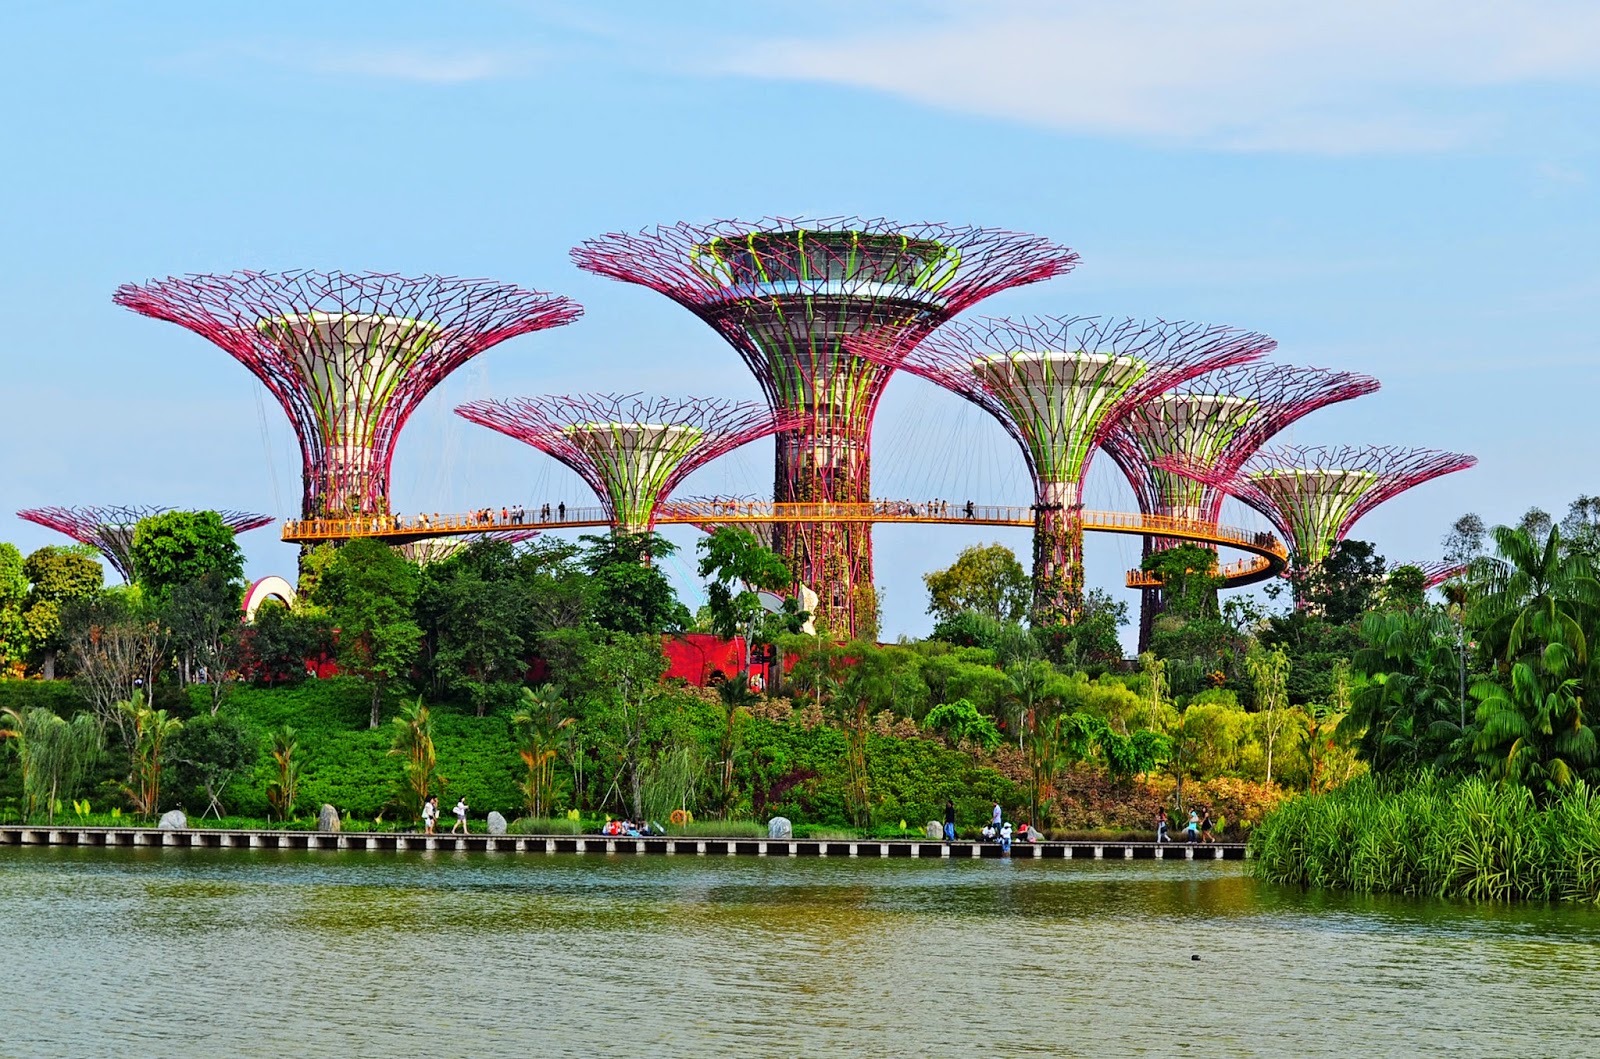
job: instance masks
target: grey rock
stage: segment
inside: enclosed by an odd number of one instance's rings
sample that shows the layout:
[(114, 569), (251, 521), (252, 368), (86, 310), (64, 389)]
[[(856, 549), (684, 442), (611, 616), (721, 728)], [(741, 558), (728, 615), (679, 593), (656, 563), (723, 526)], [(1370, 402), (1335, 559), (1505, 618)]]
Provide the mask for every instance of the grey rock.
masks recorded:
[(189, 825), (185, 814), (180, 810), (174, 809), (162, 815), (158, 823), (158, 828), (165, 830), (178, 830), (187, 829)]
[(319, 811), (317, 830), (324, 833), (338, 833), (341, 829), (341, 821), (337, 809), (329, 804), (324, 804)]
[(943, 825), (940, 821), (934, 820), (929, 820), (925, 827), (925, 837), (932, 839), (942, 839), (944, 834), (943, 829)]
[(788, 839), (793, 837), (793, 829), (791, 821), (787, 818), (781, 817), (773, 817), (768, 824), (769, 839)]
[(504, 835), (507, 831), (507, 819), (497, 811), (490, 811), (487, 816), (487, 830), (490, 835)]

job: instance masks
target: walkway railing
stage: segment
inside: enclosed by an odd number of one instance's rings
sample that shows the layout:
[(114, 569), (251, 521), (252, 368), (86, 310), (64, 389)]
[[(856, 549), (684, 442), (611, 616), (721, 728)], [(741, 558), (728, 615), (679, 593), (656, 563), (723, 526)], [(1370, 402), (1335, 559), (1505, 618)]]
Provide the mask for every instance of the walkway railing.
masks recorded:
[[(654, 524), (812, 523), (823, 522), (954, 524), (1030, 527), (1035, 523), (1035, 509), (1031, 506), (922, 501), (875, 500), (857, 503), (779, 503), (768, 501), (692, 500), (666, 501), (657, 508)], [(507, 507), (464, 513), (366, 516), (347, 518), (292, 520), (285, 523), (281, 539), (293, 543), (312, 543), (368, 536), (399, 543), (430, 537), (520, 530), (609, 527), (610, 515), (604, 507), (557, 504), (528, 509)], [(1229, 585), (1248, 584), (1280, 573), (1287, 563), (1287, 548), (1272, 534), (1204, 521), (1170, 516), (1086, 509), (1078, 512), (1084, 531), (1163, 537), (1248, 551), (1254, 556), (1222, 567), (1219, 571)], [(1129, 571), (1128, 587), (1159, 587), (1159, 580), (1142, 571)]]

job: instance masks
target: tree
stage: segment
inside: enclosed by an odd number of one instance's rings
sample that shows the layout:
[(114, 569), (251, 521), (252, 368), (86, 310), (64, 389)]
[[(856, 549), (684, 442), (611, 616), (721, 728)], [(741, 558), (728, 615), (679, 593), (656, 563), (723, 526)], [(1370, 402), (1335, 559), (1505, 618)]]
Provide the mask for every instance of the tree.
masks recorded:
[(301, 610), (293, 610), (270, 598), (257, 609), (254, 622), (241, 631), (239, 667), (250, 681), (265, 685), (293, 685), (305, 680), (309, 674), (308, 661), (324, 656), (332, 657), (337, 650), (331, 630), (324, 617)]
[(131, 720), (130, 769), (128, 781), (123, 789), (135, 810), (145, 817), (155, 814), (159, 808), (163, 772), (168, 754), (168, 741), (183, 728), (183, 721), (169, 716), (167, 710), (150, 708), (142, 691), (135, 691), (131, 699), (118, 705)]
[(432, 564), (423, 571), (417, 609), (425, 634), (424, 651), (432, 655), (428, 662), (438, 682), (453, 692), (465, 695), (474, 705), (477, 716), (484, 716), (491, 699), (507, 699), (527, 669), (533, 618), (512, 545), (501, 541), (478, 542), (443, 562)]
[(401, 706), (400, 714), (392, 720), (394, 731), (390, 754), (404, 759), (400, 788), (402, 809), (413, 821), (418, 818), (436, 779), (437, 764), (430, 710), (419, 696), (412, 705)]
[(210, 691), (210, 713), (216, 714), (243, 661), (243, 624), (238, 586), (223, 580), (213, 571), (193, 580), (169, 586), (157, 613), (170, 635), (170, 641), (177, 654), (177, 676), (182, 686), (203, 680)]
[(623, 792), (635, 818), (643, 815), (644, 764), (651, 749), (650, 740), (659, 725), (663, 691), (660, 681), (667, 664), (655, 634), (612, 634), (587, 646), (579, 679), (589, 701), (586, 722), (591, 725), (599, 747), (616, 769), (608, 786)]
[(1152, 552), (1141, 561), (1141, 570), (1159, 575), (1164, 613), (1183, 619), (1217, 618), (1218, 614), (1218, 590), (1225, 582), (1217, 571), (1217, 553), (1211, 549), (1191, 544), (1181, 544)]
[(954, 746), (972, 745), (991, 752), (1001, 743), (1002, 738), (992, 719), (981, 712), (976, 705), (964, 698), (934, 706), (922, 720), (924, 730), (941, 733)]
[(255, 764), (261, 751), (259, 734), (242, 722), (229, 716), (212, 714), (194, 717), (172, 738), (170, 756), (182, 768), (180, 775), (186, 786), (203, 791), (207, 806), (202, 815), (224, 816), (222, 795), (234, 776)]
[(1586, 634), (1600, 614), (1600, 586), (1586, 557), (1563, 549), (1560, 528), (1550, 527), (1541, 541), (1527, 527), (1501, 527), (1492, 532), (1497, 556), (1486, 564), (1485, 592), (1469, 612), (1469, 620), (1499, 672), (1476, 682), (1471, 692), (1479, 701), (1476, 747), (1492, 775), (1530, 787), (1541, 798), (1591, 776), (1597, 758), (1596, 737), (1585, 710), (1585, 687), (1595, 677)]
[(25, 613), (29, 588), (28, 578), (24, 568), (25, 562), (19, 550), (10, 543), (0, 541), (0, 676), (19, 676), (28, 656), (29, 646)]
[(288, 725), (272, 734), (269, 751), (275, 768), (275, 774), (267, 786), (266, 793), (271, 810), (280, 822), (286, 822), (292, 818), (297, 799), (300, 774), (299, 750), (296, 730)]
[(143, 589), (153, 604), (164, 604), (174, 588), (210, 579), (234, 592), (233, 606), (237, 608), (243, 580), (243, 558), (235, 539), (234, 532), (215, 511), (170, 511), (141, 519), (134, 528), (130, 551), (134, 579)]
[(607, 536), (585, 536), (579, 539), (586, 545), (581, 562), (592, 578), (593, 622), (602, 630), (630, 635), (657, 634), (682, 630), (692, 624), (692, 616), (678, 600), (670, 583), (652, 561), (656, 557), (668, 557), (677, 550), (668, 540), (652, 532), (634, 534), (617, 532)]
[(800, 632), (810, 614), (801, 610), (798, 597), (792, 595), (784, 600), (784, 610), (776, 614), (765, 611), (757, 590), (776, 592), (791, 587), (794, 578), (783, 558), (761, 544), (753, 534), (738, 527), (724, 526), (697, 544), (702, 556), (698, 568), (698, 576), (710, 579), (707, 590), (712, 632), (725, 639), (744, 638), (744, 669), (749, 668), (753, 646), (772, 643), (779, 634)]
[(1123, 655), (1119, 630), (1128, 623), (1128, 604), (1116, 599), (1103, 589), (1093, 589), (1084, 594), (1081, 604), (1072, 621), (1062, 626), (1049, 629), (1046, 634), (1050, 639), (1052, 660), (1069, 666), (1120, 661)]
[(66, 605), (94, 597), (103, 587), (104, 572), (92, 549), (80, 545), (67, 547), (45, 546), (31, 553), (24, 562), (24, 573), (30, 584), (22, 616), (26, 637), (46, 679), (54, 679), (57, 655), (67, 645), (62, 641), (61, 612)]
[(383, 697), (389, 683), (408, 673), (416, 657), (422, 633), (413, 616), (419, 588), (417, 568), (380, 541), (359, 537), (343, 546), (323, 574), (315, 602), (325, 607), (338, 636), (338, 656), (341, 669), (365, 679), (372, 687), (370, 728), (377, 729)]
[(1431, 609), (1371, 612), (1362, 619), (1360, 630), (1365, 645), (1352, 658), (1353, 668), (1367, 678), (1351, 695), (1349, 711), (1340, 725), (1341, 735), (1355, 741), (1356, 754), (1377, 774), (1409, 772), (1427, 766), (1449, 770), (1457, 767), (1470, 735), (1458, 721), (1458, 664), (1454, 625), (1444, 613)]
[(963, 549), (950, 567), (922, 575), (929, 594), (928, 612), (941, 622), (963, 611), (973, 611), (999, 622), (1020, 622), (1026, 614), (1032, 597), (1031, 581), (1012, 550), (998, 543), (973, 545)]
[(1273, 757), (1277, 741), (1288, 718), (1287, 678), (1290, 666), (1289, 659), (1281, 649), (1268, 651), (1259, 647), (1246, 656), (1246, 666), (1254, 685), (1256, 711), (1264, 716), (1263, 732), (1267, 756), (1265, 782), (1270, 788), (1272, 782)]
[(102, 725), (116, 727), (125, 745), (133, 744), (133, 716), (122, 706), (141, 692), (150, 693), (167, 659), (167, 633), (162, 624), (149, 614), (136, 587), (109, 590), (91, 599), (68, 606), (64, 620), (66, 639), (74, 670), (73, 681), (88, 702)]
[(535, 818), (547, 817), (553, 812), (554, 765), (561, 746), (563, 734), (575, 721), (571, 716), (560, 716), (566, 705), (557, 688), (547, 684), (537, 689), (521, 688), (523, 710), (511, 718), (516, 735), (517, 751), (527, 770), (522, 788), (528, 813)]
[(1293, 571), (1291, 578), (1296, 600), (1303, 607), (1332, 624), (1342, 625), (1352, 623), (1372, 607), (1386, 577), (1386, 562), (1371, 543), (1351, 538), (1336, 543), (1323, 561), (1312, 567)]
[(12, 739), (21, 764), (26, 819), (44, 805), (48, 822), (53, 823), (56, 808), (60, 801), (74, 797), (85, 776), (100, 758), (103, 743), (101, 730), (92, 713), (81, 713), (68, 722), (50, 710), (41, 707), (22, 712), (9, 708), (0, 711), (0, 737)]

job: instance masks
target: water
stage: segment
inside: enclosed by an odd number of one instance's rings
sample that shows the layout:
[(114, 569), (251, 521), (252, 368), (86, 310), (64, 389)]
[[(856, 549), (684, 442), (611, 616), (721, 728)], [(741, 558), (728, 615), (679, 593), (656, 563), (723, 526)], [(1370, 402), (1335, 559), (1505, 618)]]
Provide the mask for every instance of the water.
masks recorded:
[(1253, 881), (1236, 862), (952, 862), (291, 853), (274, 851), (9, 849), (0, 852), (0, 967), (10, 988), (0, 1020), (0, 1056), (218, 1056), (965, 1055), (1562, 1056), (1600, 1055), (1600, 913), (1590, 909), (1488, 908), (1440, 902), (1298, 894)]

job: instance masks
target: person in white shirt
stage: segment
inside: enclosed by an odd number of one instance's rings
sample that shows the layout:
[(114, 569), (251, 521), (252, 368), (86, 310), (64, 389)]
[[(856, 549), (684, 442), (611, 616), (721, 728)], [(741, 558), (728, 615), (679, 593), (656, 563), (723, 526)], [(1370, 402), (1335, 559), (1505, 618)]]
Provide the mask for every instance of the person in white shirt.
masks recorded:
[(437, 798), (430, 797), (424, 800), (422, 808), (422, 817), (425, 834), (433, 834), (438, 814)]
[(453, 811), (456, 821), (452, 828), (451, 834), (468, 832), (467, 823), (468, 807), (463, 796), (457, 803)]

